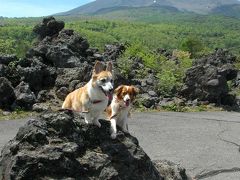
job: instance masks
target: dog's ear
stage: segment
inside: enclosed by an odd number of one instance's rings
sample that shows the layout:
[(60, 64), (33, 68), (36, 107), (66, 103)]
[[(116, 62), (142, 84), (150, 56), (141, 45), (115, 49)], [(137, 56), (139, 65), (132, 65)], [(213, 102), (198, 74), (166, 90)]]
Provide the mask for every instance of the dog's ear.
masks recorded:
[(117, 97), (119, 97), (124, 87), (124, 85), (122, 85), (118, 86), (114, 91), (114, 95), (115, 93)]
[(101, 72), (101, 70), (102, 72), (104, 68), (103, 64), (99, 61), (96, 61), (96, 62), (93, 69), (93, 74), (97, 74)]
[(107, 64), (106, 71), (108, 71), (112, 73), (113, 67), (113, 65), (111, 61), (110, 60)]
[(134, 95), (136, 96), (139, 92), (139, 89), (137, 87), (133, 86), (132, 85)]

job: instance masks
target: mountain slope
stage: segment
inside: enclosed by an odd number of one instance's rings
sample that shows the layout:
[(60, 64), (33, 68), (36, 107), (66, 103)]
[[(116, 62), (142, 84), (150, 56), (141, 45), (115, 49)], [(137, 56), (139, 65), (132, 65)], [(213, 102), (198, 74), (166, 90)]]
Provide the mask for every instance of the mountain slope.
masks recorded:
[(167, 0), (170, 2), (174, 5), (174, 7), (178, 8), (180, 10), (193, 12), (201, 14), (206, 14), (212, 11), (212, 9), (213, 9), (220, 6), (235, 4), (240, 4), (240, 2), (237, 0)]
[(69, 11), (57, 14), (58, 15), (71, 15), (89, 14), (93, 14), (101, 10), (102, 9), (106, 9), (116, 7), (144, 7), (153, 5), (168, 6), (174, 7), (178, 9), (178, 10), (185, 11), (193, 12), (201, 14), (205, 14), (210, 13), (213, 9), (226, 5), (240, 4), (239, 0), (97, 0), (95, 1), (87, 4), (76, 8)]
[(62, 13), (58, 13), (61, 15), (72, 15), (85, 14), (89, 14), (94, 13), (100, 10), (100, 9), (104, 9), (108, 8), (125, 6), (128, 7), (133, 7), (148, 6), (152, 4), (154, 2), (147, 0), (97, 0), (95, 1), (82, 6), (76, 8), (69, 11)]
[(212, 11), (212, 14), (220, 14), (226, 16), (240, 18), (240, 5), (238, 4), (234, 4), (232, 5), (228, 5), (220, 6), (216, 8), (215, 7)]
[(169, 6), (149, 6), (147, 7), (117, 7), (102, 9), (98, 11), (91, 16), (96, 17), (97, 17), (105, 19), (113, 19), (126, 20), (130, 20), (142, 22), (153, 23), (166, 22), (178, 20), (185, 20), (187, 21), (198, 15), (194, 13), (184, 12), (180, 11), (176, 8)]

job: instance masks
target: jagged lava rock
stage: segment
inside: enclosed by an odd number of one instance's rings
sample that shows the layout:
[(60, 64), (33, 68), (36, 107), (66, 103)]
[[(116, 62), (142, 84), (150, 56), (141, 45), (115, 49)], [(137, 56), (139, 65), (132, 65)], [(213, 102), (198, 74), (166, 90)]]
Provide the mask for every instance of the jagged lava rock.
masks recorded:
[(176, 164), (170, 161), (166, 160), (155, 160), (154, 163), (156, 167), (159, 171), (164, 177), (167, 180), (192, 180), (192, 178), (187, 174), (186, 173), (186, 169), (182, 167), (178, 164)]
[(24, 107), (26, 109), (31, 109), (32, 105), (36, 102), (36, 97), (35, 95), (31, 90), (28, 84), (22, 81), (15, 89), (14, 91), (16, 96), (16, 99), (15, 104), (21, 107)]
[(7, 65), (12, 62), (15, 61), (17, 61), (18, 60), (16, 56), (17, 55), (10, 54), (12, 55), (6, 54), (1, 54), (0, 59), (0, 64), (3, 64)]
[[(232, 56), (227, 50), (218, 49), (213, 53), (207, 56), (200, 59), (196, 60), (191, 68), (187, 70), (186, 75), (184, 79), (184, 87), (180, 94), (189, 99), (193, 100), (197, 98), (202, 101), (208, 101), (213, 103), (217, 103), (219, 104), (224, 102), (231, 102), (225, 99), (227, 96), (229, 91), (227, 81), (235, 79), (237, 75), (238, 70), (234, 67), (233, 63), (234, 63), (237, 57)], [(227, 104), (230, 105), (232, 104)]]
[(4, 108), (9, 108), (13, 102), (14, 102), (16, 97), (14, 91), (13, 87), (12, 86), (10, 81), (4, 77), (0, 77), (0, 108), (6, 109)]
[(54, 17), (50, 16), (51, 17), (47, 17), (43, 19), (42, 23), (37, 25), (37, 26), (34, 27), (33, 32), (34, 32), (39, 35), (39, 38), (42, 39), (46, 37), (47, 36), (52, 36), (56, 34), (63, 29), (65, 24), (64, 23), (63, 21), (56, 21)]
[(159, 172), (145, 152), (140, 147), (136, 138), (128, 134), (119, 135), (116, 140), (112, 140), (109, 133), (110, 123), (105, 121), (101, 121), (102, 127), (100, 128), (94, 125), (85, 124), (83, 119), (69, 111), (56, 112), (44, 113), (40, 117), (31, 120), (24, 126), (20, 128), (15, 138), (7, 143), (3, 148), (0, 163), (2, 179), (13, 179), (17, 180), (30, 179), (68, 179), (95, 180), (100, 179), (104, 180), (108, 179), (129, 180), (158, 180), (163, 179)]

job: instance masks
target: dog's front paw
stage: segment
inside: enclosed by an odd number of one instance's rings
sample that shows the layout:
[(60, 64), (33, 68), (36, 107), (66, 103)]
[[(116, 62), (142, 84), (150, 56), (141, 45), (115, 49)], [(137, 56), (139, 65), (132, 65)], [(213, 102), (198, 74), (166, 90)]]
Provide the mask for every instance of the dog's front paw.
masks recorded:
[(116, 139), (117, 134), (116, 133), (112, 133), (111, 136), (112, 139)]

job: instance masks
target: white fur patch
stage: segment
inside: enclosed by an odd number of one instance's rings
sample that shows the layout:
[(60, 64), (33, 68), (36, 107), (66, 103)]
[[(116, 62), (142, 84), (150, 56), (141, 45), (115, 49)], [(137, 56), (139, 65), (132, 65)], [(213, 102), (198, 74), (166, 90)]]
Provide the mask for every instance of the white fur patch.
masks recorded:
[(126, 94), (123, 99), (125, 102), (129, 100), (130, 100), (130, 98), (129, 94)]

